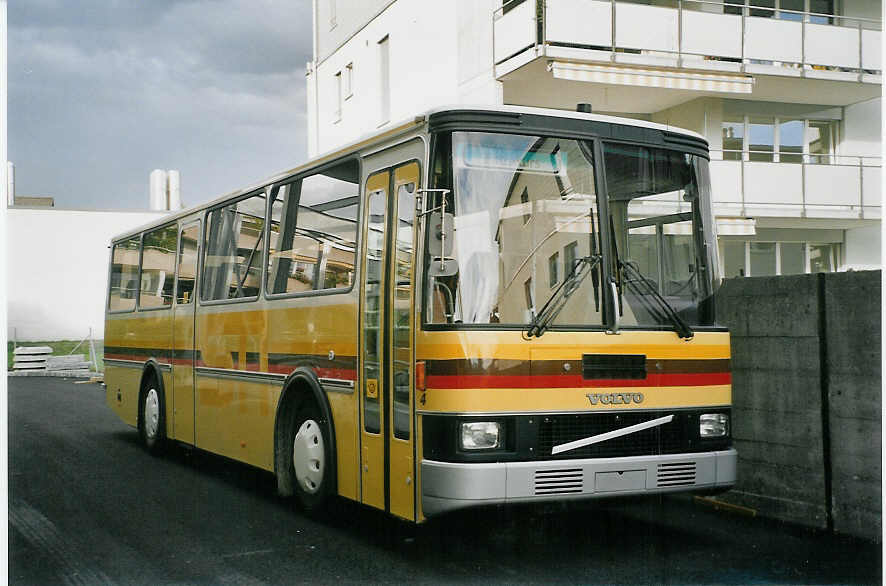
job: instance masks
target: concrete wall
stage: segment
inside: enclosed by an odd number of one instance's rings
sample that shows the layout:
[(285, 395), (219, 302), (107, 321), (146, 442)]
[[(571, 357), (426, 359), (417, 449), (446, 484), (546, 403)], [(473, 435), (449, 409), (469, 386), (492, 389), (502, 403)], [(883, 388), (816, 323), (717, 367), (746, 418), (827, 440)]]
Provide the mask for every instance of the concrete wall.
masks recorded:
[[(845, 107), (843, 118), (844, 122), (842, 134), (838, 149), (839, 154), (849, 156), (880, 157), (881, 153), (882, 97), (850, 105)], [(879, 161), (866, 161), (867, 164), (875, 164), (879, 165)]]
[(739, 452), (738, 486), (719, 498), (756, 509), (763, 515), (805, 525), (879, 540), (882, 528), (880, 498), (881, 394), (880, 271), (734, 279), (726, 281), (718, 294), (718, 319), (732, 331), (733, 409), (735, 446)]
[(79, 211), (75, 210), (8, 208), (7, 213), (7, 282), (8, 336), (11, 341), (14, 334), (18, 341), (85, 339), (91, 327), (95, 338), (103, 338), (104, 318), (110, 240), (112, 236), (164, 216), (166, 212)]

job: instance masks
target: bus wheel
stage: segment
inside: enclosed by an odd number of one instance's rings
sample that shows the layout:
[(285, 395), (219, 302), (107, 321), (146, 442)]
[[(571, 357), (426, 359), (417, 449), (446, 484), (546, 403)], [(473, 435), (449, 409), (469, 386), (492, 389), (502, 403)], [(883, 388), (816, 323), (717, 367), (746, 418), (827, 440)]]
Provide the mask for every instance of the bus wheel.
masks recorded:
[(321, 511), (327, 502), (329, 468), (331, 460), (328, 452), (330, 445), (328, 438), (327, 423), (313, 403), (307, 403), (298, 409), (293, 428), (291, 465), (299, 503), (306, 512), (313, 513)]
[(165, 438), (165, 409), (163, 393), (153, 373), (146, 378), (140, 397), (140, 414), (138, 422), (140, 435), (145, 446), (149, 453), (156, 455), (162, 451)]

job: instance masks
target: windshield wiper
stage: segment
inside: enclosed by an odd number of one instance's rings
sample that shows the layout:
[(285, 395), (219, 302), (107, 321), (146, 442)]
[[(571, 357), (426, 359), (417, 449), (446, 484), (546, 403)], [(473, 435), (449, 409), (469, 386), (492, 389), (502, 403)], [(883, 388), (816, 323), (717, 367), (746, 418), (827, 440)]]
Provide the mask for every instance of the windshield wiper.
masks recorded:
[(597, 254), (577, 259), (572, 271), (563, 281), (536, 315), (530, 324), (527, 331), (527, 337), (539, 337), (544, 334), (550, 324), (556, 317), (565, 305), (567, 300), (579, 287), (581, 283), (588, 274), (594, 272), (601, 261), (602, 256)]
[(626, 273), (630, 276), (631, 280), (625, 281), (629, 284), (640, 282), (659, 304), (661, 308), (674, 326), (676, 332), (680, 338), (691, 339), (694, 337), (694, 333), (690, 326), (682, 319), (677, 311), (659, 292), (656, 286), (649, 281), (640, 271), (635, 268), (628, 262), (619, 260), (618, 264), (622, 269)]

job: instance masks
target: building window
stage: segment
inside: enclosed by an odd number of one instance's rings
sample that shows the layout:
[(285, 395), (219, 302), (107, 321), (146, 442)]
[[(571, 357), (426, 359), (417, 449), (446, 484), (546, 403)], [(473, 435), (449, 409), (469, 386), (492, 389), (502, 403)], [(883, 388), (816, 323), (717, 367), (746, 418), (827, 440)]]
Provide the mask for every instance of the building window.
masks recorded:
[(574, 271), (577, 258), (577, 254), (578, 242), (571, 242), (564, 247), (564, 274), (567, 278)]
[(755, 276), (777, 276), (776, 243), (772, 242), (749, 242), (750, 269), (750, 275)]
[(534, 300), (534, 294), (532, 286), (532, 279), (531, 277), (524, 282), (524, 291), (527, 310), (534, 318), (535, 313)]
[(760, 118), (754, 117), (749, 119), (748, 124), (748, 160), (752, 161), (773, 162), (773, 154), (775, 147), (775, 126), (772, 118)]
[(788, 163), (801, 163), (803, 159), (802, 155), (803, 151), (804, 137), (804, 124), (803, 120), (789, 119), (778, 119), (778, 138), (777, 136), (778, 150), (777, 156), (779, 162)]
[(523, 224), (528, 223), (531, 218), (528, 190), (525, 186), (520, 197), (521, 202), (524, 212), (523, 217)]
[(773, 118), (727, 115), (721, 124), (723, 160), (738, 160), (766, 162), (826, 164), (832, 163), (835, 150), (835, 137), (837, 133), (837, 122), (777, 117)]
[(801, 21), (804, 17), (804, 13), (808, 13), (807, 22), (819, 24), (833, 24), (834, 6), (834, 0), (724, 0), (724, 14), (742, 15), (766, 18), (777, 18), (783, 20)]
[(559, 252), (555, 252), (554, 254), (549, 257), (549, 285), (552, 289), (558, 284), (560, 280), (559, 273)]
[(780, 274), (784, 275), (801, 274), (805, 273), (805, 243), (792, 243), (784, 242), (779, 244), (780, 252), (779, 261), (780, 259)]
[(809, 120), (806, 136), (808, 143), (809, 162), (815, 164), (831, 164), (831, 156), (834, 152), (834, 147), (835, 123), (831, 121), (815, 121)]
[(808, 246), (809, 270), (810, 273), (834, 272), (838, 263), (838, 244), (814, 244), (810, 243)]
[(334, 84), (336, 99), (336, 108), (334, 114), (334, 121), (337, 122), (341, 120), (342, 114), (342, 72), (340, 71), (334, 75)]
[(745, 133), (745, 122), (744, 117), (730, 118), (726, 117), (722, 123), (723, 157), (724, 160), (742, 160), (742, 154), (745, 149), (744, 141)]
[(353, 94), (353, 63), (348, 63), (344, 71), (344, 99), (350, 98)]
[(721, 240), (720, 246), (724, 277), (729, 278), (744, 276), (756, 277), (761, 276), (775, 276), (836, 271), (840, 265), (841, 244), (837, 243), (777, 242), (730, 240)]
[(391, 96), (390, 89), (390, 58), (389, 37), (386, 36), (378, 42), (380, 97), (380, 125), (383, 125), (390, 121)]

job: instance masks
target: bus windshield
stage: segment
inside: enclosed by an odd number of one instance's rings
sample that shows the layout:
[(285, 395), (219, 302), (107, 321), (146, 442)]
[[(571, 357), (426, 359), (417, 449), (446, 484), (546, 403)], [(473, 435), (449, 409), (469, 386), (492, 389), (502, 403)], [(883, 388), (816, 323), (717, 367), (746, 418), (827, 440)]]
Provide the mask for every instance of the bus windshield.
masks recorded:
[[(703, 220), (709, 195), (706, 158), (665, 149), (617, 143), (603, 143), (609, 216), (602, 218), (598, 199), (605, 195), (595, 171), (593, 143), (574, 139), (476, 132), (456, 132), (439, 137), (434, 170), (435, 186), (452, 189), (446, 198), (446, 210), (432, 213), (431, 231), (451, 240), (440, 251), (429, 245), (425, 260), (428, 279), (426, 317), (428, 323), (495, 324), (526, 328), (544, 320), (547, 328), (603, 327), (603, 263), (608, 263), (617, 283), (623, 326), (671, 327), (674, 312), (691, 325), (708, 325), (712, 318), (703, 306), (714, 290), (709, 258), (712, 238), (710, 222)], [(602, 259), (602, 231), (611, 233), (611, 258)], [(436, 191), (432, 207), (440, 208), (444, 198)], [(661, 309), (661, 298), (673, 307), (672, 313)]]

